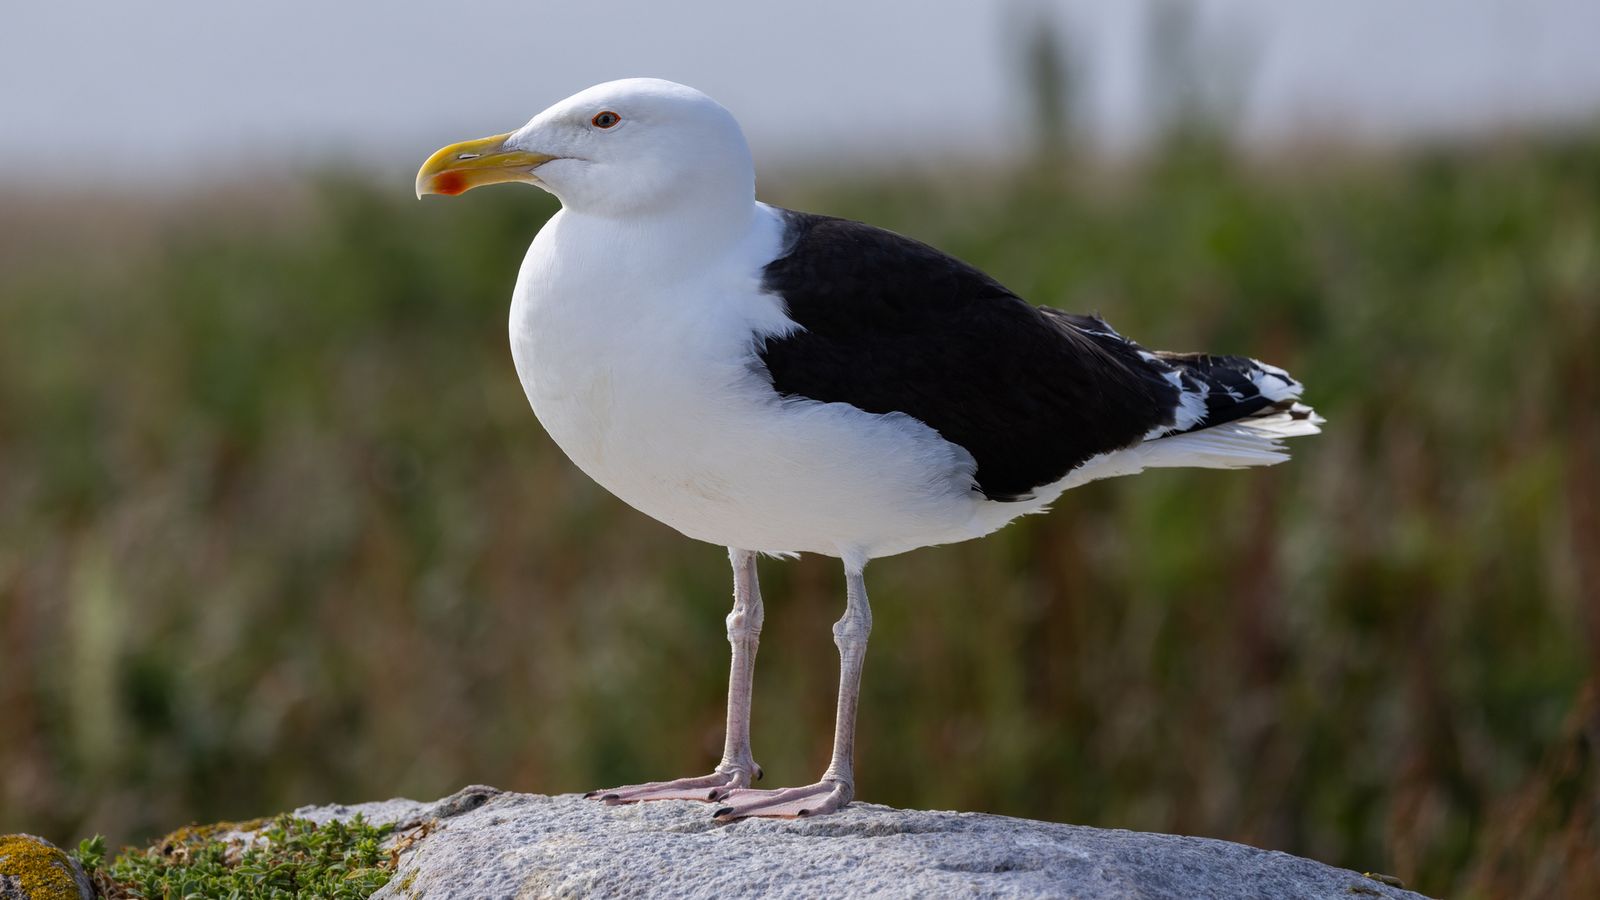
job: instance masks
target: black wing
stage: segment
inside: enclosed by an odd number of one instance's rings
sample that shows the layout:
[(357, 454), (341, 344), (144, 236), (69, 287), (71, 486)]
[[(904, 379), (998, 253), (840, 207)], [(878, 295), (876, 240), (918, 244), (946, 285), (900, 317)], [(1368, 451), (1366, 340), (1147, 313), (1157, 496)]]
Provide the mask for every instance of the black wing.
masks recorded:
[(872, 413), (905, 412), (928, 425), (975, 457), (977, 487), (992, 500), (1025, 499), (1034, 488), (1056, 481), (1094, 455), (1139, 443), (1148, 433), (1174, 424), (1181, 391), (1169, 375), (1174, 367), (1157, 362), (1098, 319), (1032, 306), (975, 268), (914, 240), (852, 221), (787, 211), (786, 253), (766, 266), (763, 286), (784, 298), (789, 316), (804, 329), (766, 341), (759, 354), (780, 394), (849, 404)]

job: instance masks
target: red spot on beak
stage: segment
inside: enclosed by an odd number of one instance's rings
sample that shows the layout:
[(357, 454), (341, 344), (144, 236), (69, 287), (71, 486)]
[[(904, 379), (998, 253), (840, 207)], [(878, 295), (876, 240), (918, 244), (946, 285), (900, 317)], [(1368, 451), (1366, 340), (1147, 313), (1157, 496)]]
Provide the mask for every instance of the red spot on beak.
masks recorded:
[(461, 173), (448, 171), (439, 174), (434, 177), (433, 186), (434, 191), (440, 194), (453, 196), (464, 192), (467, 186), (465, 177)]

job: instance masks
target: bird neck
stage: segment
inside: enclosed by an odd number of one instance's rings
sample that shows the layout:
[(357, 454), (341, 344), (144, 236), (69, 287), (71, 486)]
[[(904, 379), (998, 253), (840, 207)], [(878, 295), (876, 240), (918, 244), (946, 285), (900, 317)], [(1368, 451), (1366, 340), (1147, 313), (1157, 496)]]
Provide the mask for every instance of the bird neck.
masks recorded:
[(697, 201), (653, 211), (637, 211), (627, 216), (614, 216), (567, 208), (562, 213), (561, 231), (575, 240), (563, 243), (591, 248), (609, 248), (615, 263), (636, 271), (648, 271), (660, 279), (704, 269), (708, 264), (729, 254), (749, 240), (757, 218), (758, 207), (751, 196), (740, 202), (731, 196), (720, 202), (708, 202), (704, 196)]

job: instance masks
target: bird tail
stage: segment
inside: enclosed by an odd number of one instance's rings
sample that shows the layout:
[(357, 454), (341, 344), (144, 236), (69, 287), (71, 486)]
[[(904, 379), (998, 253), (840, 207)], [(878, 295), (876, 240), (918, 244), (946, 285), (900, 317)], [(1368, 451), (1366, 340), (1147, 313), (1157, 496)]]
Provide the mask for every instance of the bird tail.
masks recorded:
[(1151, 361), (1171, 367), (1169, 376), (1182, 392), (1181, 402), (1188, 415), (1180, 415), (1173, 428), (1150, 436), (1138, 448), (1145, 468), (1177, 466), (1228, 468), (1276, 464), (1289, 458), (1283, 439), (1319, 433), (1323, 418), (1300, 400), (1304, 387), (1283, 369), (1245, 357), (1203, 354), (1155, 353)]
[(1103, 478), (1132, 474), (1149, 468), (1188, 467), (1229, 469), (1276, 464), (1290, 459), (1284, 439), (1319, 433), (1324, 419), (1300, 399), (1304, 387), (1280, 368), (1245, 357), (1202, 354), (1144, 353), (1148, 362), (1164, 367), (1166, 377), (1180, 389), (1180, 407), (1172, 425), (1153, 430), (1142, 443), (1092, 459), (1071, 474), (1068, 487)]
[(1293, 407), (1250, 416), (1236, 420), (1149, 440), (1125, 452), (1136, 454), (1141, 464), (1139, 468), (1176, 467), (1195, 467), (1228, 469), (1277, 464), (1290, 458), (1283, 439), (1319, 433), (1323, 419), (1308, 406), (1296, 403)]

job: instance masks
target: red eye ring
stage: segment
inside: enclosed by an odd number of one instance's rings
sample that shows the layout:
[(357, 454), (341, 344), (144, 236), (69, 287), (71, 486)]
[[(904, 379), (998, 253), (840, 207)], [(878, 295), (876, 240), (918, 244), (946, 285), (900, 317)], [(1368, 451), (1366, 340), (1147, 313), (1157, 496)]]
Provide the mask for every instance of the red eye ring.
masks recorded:
[(591, 120), (591, 124), (598, 128), (604, 129), (608, 129), (613, 127), (621, 121), (620, 115), (610, 110), (606, 110), (596, 114)]

